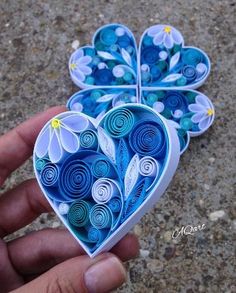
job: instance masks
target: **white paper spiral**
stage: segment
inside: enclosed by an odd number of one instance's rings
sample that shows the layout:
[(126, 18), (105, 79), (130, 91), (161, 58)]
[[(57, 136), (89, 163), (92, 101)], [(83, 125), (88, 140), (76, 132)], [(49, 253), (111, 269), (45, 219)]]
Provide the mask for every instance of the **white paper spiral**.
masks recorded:
[(119, 190), (115, 181), (111, 179), (107, 178), (100, 178), (94, 182), (92, 189), (92, 196), (95, 202), (100, 203), (106, 203), (115, 195), (119, 194)]
[(158, 175), (159, 171), (159, 165), (157, 161), (153, 158), (150, 156), (144, 156), (139, 162), (139, 172), (142, 176), (146, 176), (155, 177)]

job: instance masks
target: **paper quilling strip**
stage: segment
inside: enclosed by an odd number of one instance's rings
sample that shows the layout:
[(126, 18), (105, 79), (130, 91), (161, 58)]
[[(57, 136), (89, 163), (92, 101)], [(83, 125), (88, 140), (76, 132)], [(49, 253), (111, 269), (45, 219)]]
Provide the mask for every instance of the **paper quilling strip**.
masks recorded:
[(36, 141), (34, 152), (34, 167), (37, 179), (45, 195), (63, 222), (90, 256), (94, 256), (103, 251), (107, 251), (129, 231), (133, 226), (157, 201), (167, 187), (177, 167), (180, 154), (187, 149), (191, 136), (200, 135), (210, 127), (214, 119), (214, 108), (210, 100), (203, 94), (194, 90), (203, 84), (210, 72), (210, 62), (208, 56), (200, 49), (184, 45), (184, 39), (180, 32), (170, 25), (156, 25), (149, 28), (143, 33), (138, 49), (133, 35), (129, 29), (119, 24), (109, 24), (96, 31), (91, 45), (80, 48), (73, 53), (69, 61), (69, 69), (71, 77), (75, 84), (84, 89), (72, 95), (67, 104), (69, 111), (55, 117), (45, 125)]

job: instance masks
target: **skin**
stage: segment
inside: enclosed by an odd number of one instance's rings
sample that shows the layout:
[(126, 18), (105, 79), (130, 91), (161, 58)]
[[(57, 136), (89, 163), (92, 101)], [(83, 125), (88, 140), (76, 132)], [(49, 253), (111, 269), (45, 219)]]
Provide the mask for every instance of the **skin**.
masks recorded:
[[(84, 276), (87, 270), (96, 263), (103, 264), (107, 259), (111, 259), (111, 263), (115, 263), (109, 270), (109, 289), (113, 289), (122, 284), (125, 280), (125, 274), (116, 272), (125, 271), (120, 261), (126, 261), (137, 256), (139, 249), (139, 245), (136, 236), (129, 234), (124, 237), (109, 253), (104, 253), (93, 259), (89, 258), (71, 235), (66, 230), (60, 229), (45, 229), (37, 232), (33, 232), (25, 236), (6, 243), (3, 238), (8, 235), (30, 223), (42, 213), (51, 212), (51, 208), (47, 201), (42, 194), (38, 185), (35, 179), (30, 179), (10, 190), (0, 196), (0, 288), (1, 292), (8, 292), (15, 289), (18, 293), (25, 292), (88, 292)], [(66, 110), (64, 107), (55, 107), (37, 115), (0, 137), (0, 187), (10, 174), (25, 162), (32, 154), (33, 146), (38, 134), (45, 123), (54, 116)], [(104, 285), (107, 276), (104, 273)]]

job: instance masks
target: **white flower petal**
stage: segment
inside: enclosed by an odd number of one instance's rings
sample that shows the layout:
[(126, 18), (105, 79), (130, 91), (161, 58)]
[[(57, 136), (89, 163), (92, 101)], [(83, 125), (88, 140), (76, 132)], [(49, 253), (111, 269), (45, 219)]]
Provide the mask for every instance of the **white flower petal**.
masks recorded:
[(78, 64), (81, 65), (85, 65), (89, 64), (92, 60), (92, 57), (90, 56), (83, 56), (85, 57), (81, 57), (78, 61)]
[(205, 116), (205, 118), (204, 118), (199, 122), (198, 126), (200, 130), (205, 130), (210, 126), (211, 120), (211, 116)]
[(57, 163), (62, 158), (63, 152), (59, 139), (58, 135), (54, 129), (50, 142), (48, 152), (49, 157), (52, 163)]
[(78, 69), (74, 70), (73, 69), (73, 74), (78, 80), (83, 82), (85, 80), (85, 76), (83, 72), (82, 72)]
[(154, 36), (153, 41), (153, 42), (155, 45), (159, 45), (163, 43), (164, 36), (164, 32), (162, 31), (160, 32)]
[(61, 127), (60, 130), (60, 136), (61, 144), (64, 150), (70, 153), (75, 153), (79, 148), (79, 140), (77, 135), (76, 135), (68, 129), (63, 127)]
[(201, 95), (197, 95), (195, 99), (197, 104), (199, 104), (203, 106), (205, 107), (203, 108), (207, 108), (206, 109), (210, 107), (210, 105), (205, 96)]
[(180, 44), (183, 43), (183, 38), (180, 32), (174, 28), (172, 28), (172, 35), (173, 39), (176, 44)]
[(75, 57), (73, 58), (77, 60), (78, 59), (79, 59), (84, 56), (84, 54), (83, 49), (78, 49), (80, 50), (75, 51), (73, 55)]
[(89, 67), (85, 65), (80, 65), (79, 69), (82, 73), (86, 75), (90, 75), (92, 73), (92, 69)]
[(50, 141), (50, 126), (48, 126), (44, 132), (40, 135), (38, 140), (35, 146), (35, 152), (37, 156), (37, 157), (41, 158), (45, 156), (47, 153)]
[(199, 104), (190, 104), (188, 107), (189, 111), (194, 112), (205, 112), (206, 111), (205, 107)]
[(164, 41), (164, 46), (169, 49), (173, 47), (174, 43), (173, 39), (171, 34), (166, 33), (164, 37), (163, 43)]
[(153, 37), (159, 33), (161, 31), (163, 31), (164, 25), (156, 25), (154, 26), (153, 26), (149, 28), (147, 33), (149, 37), (150, 36)]
[(198, 112), (197, 114), (193, 115), (191, 119), (193, 123), (199, 123), (205, 116), (206, 118), (206, 114), (204, 114), (204, 112)]
[(78, 114), (73, 114), (71, 115), (66, 117), (62, 119), (61, 120), (63, 124), (63, 126), (65, 126), (72, 131), (77, 132), (81, 132), (86, 129), (89, 125), (89, 123), (88, 119)]

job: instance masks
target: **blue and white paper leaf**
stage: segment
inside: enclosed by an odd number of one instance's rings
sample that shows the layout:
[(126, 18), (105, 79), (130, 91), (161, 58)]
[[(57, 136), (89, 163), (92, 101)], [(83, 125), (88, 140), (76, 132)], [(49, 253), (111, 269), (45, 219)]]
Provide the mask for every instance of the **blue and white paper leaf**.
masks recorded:
[(98, 141), (101, 148), (104, 154), (110, 158), (115, 164), (116, 161), (116, 154), (115, 145), (111, 137), (105, 132), (103, 128), (99, 127), (98, 128)]
[(169, 70), (172, 70), (179, 61), (180, 57), (180, 52), (178, 52), (174, 54), (171, 58), (170, 63)]
[(171, 74), (169, 75), (162, 80), (162, 82), (167, 82), (165, 83), (169, 82), (173, 82), (177, 80), (182, 77), (182, 74)]
[(105, 59), (111, 60), (115, 60), (116, 58), (111, 54), (107, 52), (103, 51), (99, 51), (97, 52), (99, 56)]
[(139, 158), (138, 154), (135, 154), (131, 160), (127, 168), (127, 169), (124, 180), (125, 190), (125, 196), (126, 200), (127, 198), (131, 192), (135, 185), (137, 181), (139, 176), (138, 167), (139, 162)]

